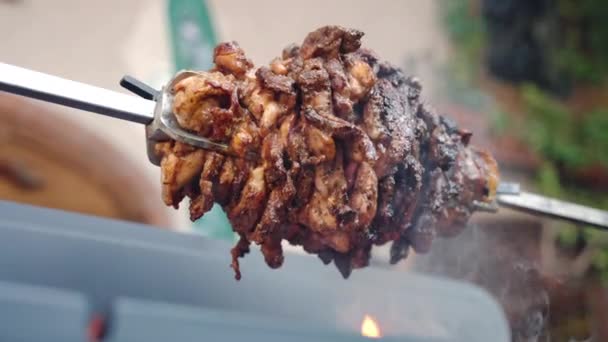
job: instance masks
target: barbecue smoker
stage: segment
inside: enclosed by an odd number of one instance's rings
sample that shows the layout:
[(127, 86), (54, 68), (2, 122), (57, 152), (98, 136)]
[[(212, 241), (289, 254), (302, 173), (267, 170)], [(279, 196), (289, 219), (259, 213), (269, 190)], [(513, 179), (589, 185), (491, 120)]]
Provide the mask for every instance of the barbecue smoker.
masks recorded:
[(346, 281), (331, 268), (320, 266), (316, 257), (289, 255), (286, 262), (289, 266), (274, 271), (267, 268), (258, 252), (243, 261), (248, 276), (239, 282), (235, 281), (229, 268), (230, 260), (227, 243), (175, 233), (146, 226), (0, 201), (0, 310), (2, 317), (0, 340), (7, 341), (219, 341), (365, 341), (375, 337), (388, 341), (509, 341), (508, 327), (502, 311), (494, 300), (481, 290), (465, 283), (370, 268), (357, 272)]

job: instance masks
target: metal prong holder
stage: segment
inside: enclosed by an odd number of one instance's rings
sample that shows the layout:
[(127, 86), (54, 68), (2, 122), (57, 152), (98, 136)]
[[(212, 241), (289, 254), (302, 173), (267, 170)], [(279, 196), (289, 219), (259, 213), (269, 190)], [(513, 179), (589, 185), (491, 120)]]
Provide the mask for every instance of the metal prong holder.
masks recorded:
[(173, 139), (193, 146), (199, 147), (203, 149), (215, 151), (224, 154), (230, 154), (230, 150), (226, 145), (214, 142), (196, 135), (181, 128), (178, 123), (172, 110), (174, 97), (173, 88), (177, 83), (189, 77), (198, 75), (199, 73), (192, 71), (181, 71), (164, 87), (159, 91), (130, 76), (124, 76), (120, 83), (125, 88), (137, 95), (147, 99), (156, 101), (153, 121), (146, 125), (147, 155), (150, 162), (155, 165), (160, 166), (160, 158), (155, 151), (155, 147), (156, 143)]

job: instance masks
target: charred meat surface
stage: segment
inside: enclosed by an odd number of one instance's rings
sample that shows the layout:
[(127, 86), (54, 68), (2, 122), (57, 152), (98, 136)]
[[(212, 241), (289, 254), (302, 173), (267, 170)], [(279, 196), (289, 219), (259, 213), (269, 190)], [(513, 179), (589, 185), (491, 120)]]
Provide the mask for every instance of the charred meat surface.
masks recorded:
[[(174, 141), (159, 143), (156, 150), (161, 158), (162, 194), (165, 204), (176, 207), (186, 197), (190, 197), (191, 220), (196, 220), (210, 210), (215, 201), (222, 206), (240, 240), (232, 251), (234, 269), (238, 280), (241, 276), (238, 259), (248, 253), (251, 243), (259, 244), (268, 266), (276, 268), (283, 264), (282, 240), (302, 246), (305, 251), (317, 254), (325, 264), (333, 262), (345, 278), (353, 269), (367, 266), (372, 246), (392, 242), (391, 263), (406, 257), (410, 248), (417, 252), (427, 252), (435, 236), (451, 236), (461, 231), (475, 208), (475, 203), (492, 201), (498, 181), (498, 169), (495, 161), (488, 153), (469, 146), (472, 133), (460, 129), (448, 119), (439, 115), (421, 99), (422, 86), (416, 78), (405, 76), (401, 70), (381, 60), (371, 51), (361, 47), (362, 31), (327, 25), (309, 34), (300, 46), (290, 45), (268, 65), (256, 69), (236, 42), (222, 43), (214, 51), (215, 68), (183, 79), (174, 86), (174, 112), (180, 125), (191, 132), (230, 146), (236, 155), (226, 156), (196, 149)], [(252, 151), (259, 159), (243, 158)]]

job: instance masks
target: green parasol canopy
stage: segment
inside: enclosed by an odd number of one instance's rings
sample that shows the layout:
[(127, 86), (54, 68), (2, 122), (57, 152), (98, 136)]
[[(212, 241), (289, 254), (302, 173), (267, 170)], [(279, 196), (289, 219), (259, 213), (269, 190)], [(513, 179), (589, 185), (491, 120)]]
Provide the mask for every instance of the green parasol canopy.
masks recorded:
[[(205, 0), (168, 0), (168, 11), (171, 43), (175, 72), (186, 69), (197, 70), (209, 70), (213, 64), (213, 49), (217, 42), (216, 35), (207, 5)], [(222, 208), (216, 204), (213, 208), (200, 219), (194, 223), (194, 228), (203, 234), (215, 238), (229, 240), (236, 239), (231, 226)]]

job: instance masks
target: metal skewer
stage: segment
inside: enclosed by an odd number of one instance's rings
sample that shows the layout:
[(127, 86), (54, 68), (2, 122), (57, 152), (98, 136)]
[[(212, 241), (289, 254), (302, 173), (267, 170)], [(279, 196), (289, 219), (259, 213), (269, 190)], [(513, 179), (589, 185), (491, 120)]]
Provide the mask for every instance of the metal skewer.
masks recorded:
[[(182, 79), (197, 74), (189, 70), (181, 72), (162, 90), (158, 91), (127, 75), (120, 84), (141, 97), (136, 97), (30, 70), (6, 64), (0, 63), (0, 90), (11, 93), (129, 121), (146, 125), (146, 136), (148, 143), (148, 157), (153, 164), (159, 165), (160, 161), (154, 152), (154, 145), (159, 141), (174, 139), (201, 148), (227, 154), (232, 154), (228, 146), (211, 141), (184, 130), (179, 126), (172, 111), (173, 95), (170, 91), (174, 83)], [(608, 229), (608, 212), (601, 210), (521, 191), (517, 183), (502, 183), (497, 190), (496, 203), (475, 203), (480, 210), (495, 212), (502, 206), (522, 211), (565, 220), (602, 229)], [(257, 156), (247, 156), (253, 158)]]
[(179, 126), (172, 111), (173, 95), (170, 91), (172, 83), (194, 74), (193, 72), (185, 71), (179, 73), (168, 86), (160, 91), (156, 91), (150, 87), (130, 77), (124, 77), (120, 84), (139, 95), (140, 97), (124, 94), (82, 83), (73, 81), (7, 64), (0, 63), (0, 91), (16, 94), (44, 101), (146, 125), (147, 150), (149, 159), (154, 165), (159, 165), (160, 161), (154, 150), (155, 143), (172, 139), (204, 149), (225, 154), (234, 154), (227, 145), (220, 144), (186, 131)]
[(0, 90), (11, 93), (95, 113), (142, 124), (150, 124), (154, 118), (155, 102), (82, 83), (73, 81), (50, 75), (6, 64), (0, 63)]
[(511, 208), (517, 210), (564, 220), (574, 223), (602, 229), (608, 229), (608, 212), (601, 210), (564, 201), (552, 198), (545, 197), (537, 194), (521, 191), (519, 185), (515, 183), (503, 183), (498, 187), (496, 201), (498, 205)]

